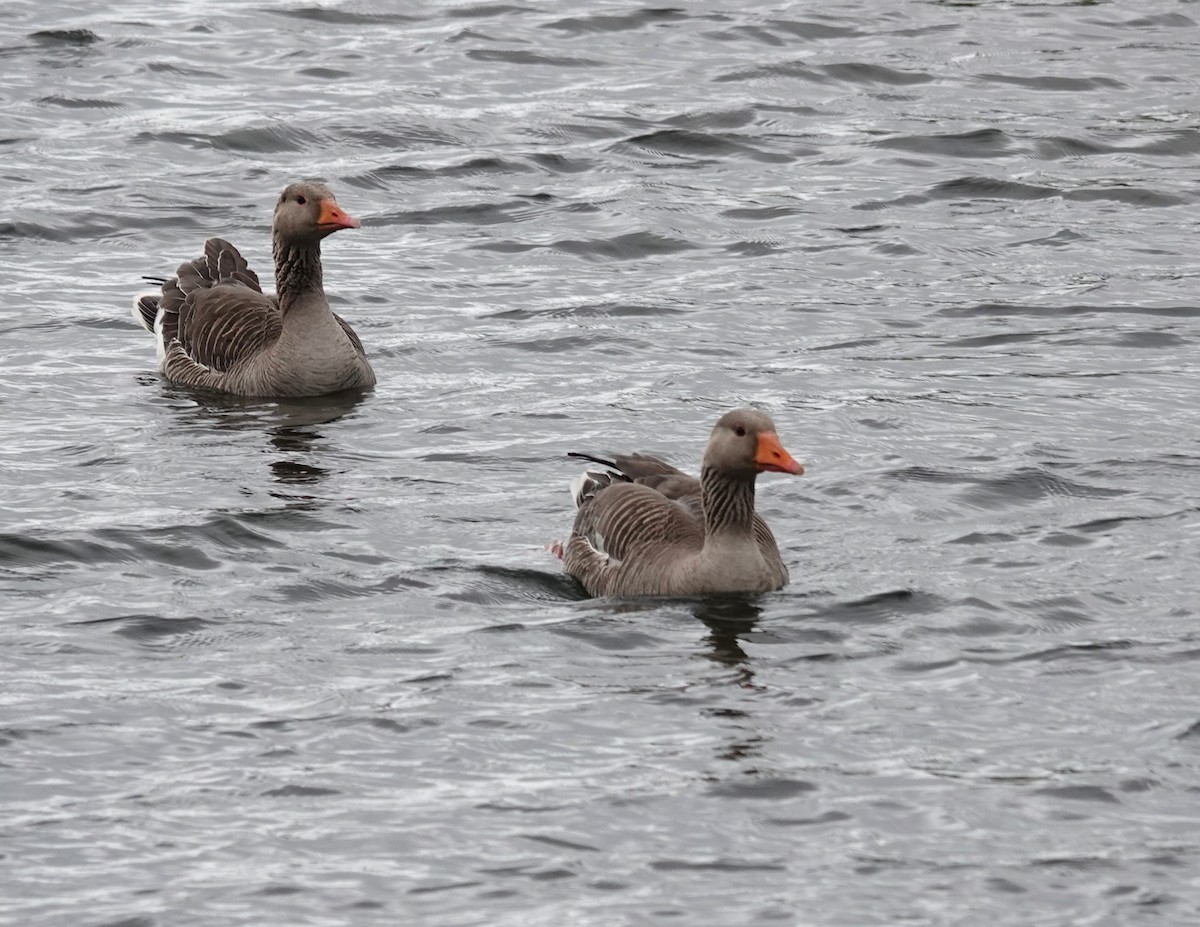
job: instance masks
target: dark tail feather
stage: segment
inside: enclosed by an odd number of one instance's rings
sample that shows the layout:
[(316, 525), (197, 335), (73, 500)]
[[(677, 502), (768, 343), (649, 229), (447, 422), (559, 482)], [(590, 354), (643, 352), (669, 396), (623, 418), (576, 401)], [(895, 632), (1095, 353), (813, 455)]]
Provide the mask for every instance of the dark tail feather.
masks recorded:
[(135, 318), (149, 331), (153, 332), (158, 311), (160, 297), (156, 294), (148, 293), (138, 296), (134, 304)]
[(619, 469), (616, 462), (585, 453), (579, 452), (567, 452), (568, 457), (590, 461), (615, 470)]

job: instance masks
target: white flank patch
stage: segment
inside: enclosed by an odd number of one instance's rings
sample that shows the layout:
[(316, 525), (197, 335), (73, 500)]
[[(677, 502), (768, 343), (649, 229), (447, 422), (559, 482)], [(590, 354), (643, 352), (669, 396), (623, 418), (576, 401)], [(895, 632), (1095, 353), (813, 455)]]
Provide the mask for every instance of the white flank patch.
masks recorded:
[(577, 509), (582, 501), (582, 494), (586, 483), (589, 479), (589, 474), (585, 472), (571, 481), (570, 487), (572, 498)]
[(159, 367), (165, 374), (166, 352), (166, 348), (163, 334), (164, 312), (160, 304), (155, 320), (154, 331), (156, 343), (156, 353)]
[(164, 370), (166, 355), (166, 347), (164, 343), (162, 330), (163, 326), (163, 311), (161, 307), (161, 291), (151, 291), (146, 293), (136, 294), (133, 300), (131, 313), (134, 319), (140, 327), (147, 328), (139, 306), (140, 300), (145, 296), (155, 297), (160, 300), (159, 307), (152, 330), (156, 341), (156, 352), (157, 360), (160, 371)]

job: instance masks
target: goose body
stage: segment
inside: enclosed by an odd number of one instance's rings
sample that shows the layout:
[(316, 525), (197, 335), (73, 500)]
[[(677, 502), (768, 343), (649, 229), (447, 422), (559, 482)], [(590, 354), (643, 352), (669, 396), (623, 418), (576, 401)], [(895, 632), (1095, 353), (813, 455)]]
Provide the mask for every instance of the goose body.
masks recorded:
[(304, 183), (287, 186), (276, 205), (273, 226), (276, 295), (263, 293), (258, 278), (235, 247), (219, 237), (206, 240), (201, 258), (180, 264), (175, 276), (162, 282), (161, 291), (135, 297), (133, 313), (135, 320), (156, 335), (159, 370), (169, 381), (182, 385), (256, 397), (294, 397), (324, 395), (348, 389), (372, 388), (376, 379), (360, 340), (348, 323), (332, 312), (324, 292), (320, 240), (340, 229), (359, 227), (360, 223), (339, 208), (330, 190), (322, 184)]
[(568, 543), (551, 547), (563, 560), (565, 570), (581, 582), (589, 594), (627, 596), (688, 595), (729, 592), (763, 592), (782, 588), (790, 578), (771, 530), (754, 509), (755, 481), (759, 472), (803, 473), (803, 468), (782, 448), (770, 417), (756, 410), (739, 409), (722, 416), (711, 433), (699, 480), (657, 458), (637, 453), (609, 460), (576, 453), (609, 469), (585, 472), (572, 486), (578, 512)]

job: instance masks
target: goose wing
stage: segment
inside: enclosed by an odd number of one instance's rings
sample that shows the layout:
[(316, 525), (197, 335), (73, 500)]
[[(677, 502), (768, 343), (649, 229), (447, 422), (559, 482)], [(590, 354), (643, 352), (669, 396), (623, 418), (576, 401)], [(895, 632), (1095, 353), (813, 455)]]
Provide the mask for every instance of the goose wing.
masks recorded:
[(693, 479), (656, 459), (641, 457), (631, 472), (667, 468), (675, 473), (647, 472), (635, 479), (619, 462), (579, 454), (575, 455), (611, 467), (603, 472), (587, 471), (573, 487), (578, 508), (570, 539), (563, 550), (564, 568), (594, 594), (616, 594), (644, 585), (660, 586), (662, 577), (678, 557), (698, 551), (705, 541), (697, 492), (694, 506), (686, 499), (676, 499), (643, 481), (669, 477)]
[(202, 258), (180, 265), (175, 277), (164, 282), (158, 308), (164, 347), (171, 353), (172, 343), (177, 343), (182, 362), (188, 362), (213, 372), (225, 372), (265, 350), (278, 339), (283, 324), (276, 298), (263, 293), (258, 278), (234, 246), (221, 239), (208, 239)]
[[(623, 480), (648, 486), (671, 500), (685, 503), (694, 513), (696, 517), (700, 518), (700, 480), (655, 456), (638, 453), (615, 456), (609, 459), (578, 452), (570, 452), (568, 456), (599, 463), (609, 469), (611, 479)], [(586, 475), (594, 477), (594, 472)]]
[(341, 317), (334, 313), (334, 318), (344, 331), (359, 354), (365, 357), (366, 353), (359, 337), (350, 325)]

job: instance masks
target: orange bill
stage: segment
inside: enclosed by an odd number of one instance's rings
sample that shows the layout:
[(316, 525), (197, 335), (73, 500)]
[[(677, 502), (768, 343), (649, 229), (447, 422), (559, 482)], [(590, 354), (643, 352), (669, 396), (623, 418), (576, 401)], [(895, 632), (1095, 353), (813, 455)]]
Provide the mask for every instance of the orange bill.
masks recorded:
[(336, 201), (332, 197), (321, 200), (320, 205), (320, 212), (317, 223), (319, 227), (333, 229), (358, 228), (361, 224), (358, 220), (341, 210)]
[(783, 447), (775, 433), (771, 432), (764, 432), (759, 434), (755, 461), (760, 472), (778, 472), (799, 475), (804, 473), (804, 467), (792, 457)]

